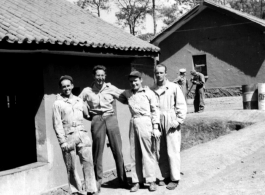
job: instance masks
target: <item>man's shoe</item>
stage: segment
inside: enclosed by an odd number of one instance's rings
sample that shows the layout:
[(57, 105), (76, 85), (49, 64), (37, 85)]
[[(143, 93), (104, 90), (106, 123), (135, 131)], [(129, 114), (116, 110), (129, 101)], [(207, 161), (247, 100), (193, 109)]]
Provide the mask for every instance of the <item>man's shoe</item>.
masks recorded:
[(132, 189), (131, 187), (130, 192), (134, 192), (138, 191), (140, 186), (139, 183), (134, 183)]
[(98, 182), (96, 183), (98, 192), (99, 194), (101, 190), (101, 184)]
[(87, 195), (98, 195), (98, 192), (88, 192)]
[(171, 181), (167, 186), (166, 188), (169, 190), (174, 190), (178, 185), (179, 181)]
[(158, 182), (158, 186), (165, 186), (166, 184), (164, 180), (159, 180)]
[(123, 182), (120, 184), (120, 188), (129, 189), (132, 187), (127, 183), (129, 182)]
[(152, 182), (151, 184), (150, 182), (149, 191), (156, 191), (157, 189), (156, 183), (155, 182)]

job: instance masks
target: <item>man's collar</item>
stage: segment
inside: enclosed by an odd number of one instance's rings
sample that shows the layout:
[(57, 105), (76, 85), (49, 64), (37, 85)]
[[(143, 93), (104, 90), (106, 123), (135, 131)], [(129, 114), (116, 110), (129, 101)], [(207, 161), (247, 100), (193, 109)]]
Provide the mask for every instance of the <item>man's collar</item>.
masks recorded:
[(69, 102), (69, 100), (79, 101), (79, 100), (75, 95), (74, 97), (73, 93), (71, 98), (68, 98), (62, 95), (63, 94), (59, 94), (56, 96), (56, 100), (61, 100), (65, 102)]
[[(136, 93), (144, 91), (145, 93), (146, 89), (143, 87), (141, 87)], [(134, 93), (133, 89), (129, 90), (133, 93)]]
[(156, 82), (155, 85), (154, 85), (156, 89), (160, 87), (166, 87), (168, 90), (169, 86), (168, 88), (169, 84), (169, 83), (168, 79), (166, 79), (164, 84), (162, 86), (158, 86)]
[(95, 82), (93, 82), (92, 85), (92, 89), (96, 89), (96, 90), (101, 91), (105, 88), (108, 87), (110, 87), (110, 83), (106, 83), (105, 81), (101, 89), (98, 89), (96, 86)]

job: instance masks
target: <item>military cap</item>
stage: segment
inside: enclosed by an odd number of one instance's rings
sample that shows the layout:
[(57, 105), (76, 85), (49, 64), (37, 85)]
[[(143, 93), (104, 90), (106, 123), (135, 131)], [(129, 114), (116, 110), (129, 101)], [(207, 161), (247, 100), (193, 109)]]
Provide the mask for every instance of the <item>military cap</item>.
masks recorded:
[(141, 78), (142, 76), (142, 74), (138, 71), (135, 70), (131, 72), (128, 76), (129, 78), (132, 77), (137, 77)]
[(186, 71), (186, 69), (184, 68), (180, 69), (179, 70), (180, 73), (185, 73)]
[(70, 80), (72, 84), (73, 82), (73, 78), (72, 77), (68, 75), (63, 75), (65, 76), (61, 76), (59, 80), (59, 84), (64, 80)]

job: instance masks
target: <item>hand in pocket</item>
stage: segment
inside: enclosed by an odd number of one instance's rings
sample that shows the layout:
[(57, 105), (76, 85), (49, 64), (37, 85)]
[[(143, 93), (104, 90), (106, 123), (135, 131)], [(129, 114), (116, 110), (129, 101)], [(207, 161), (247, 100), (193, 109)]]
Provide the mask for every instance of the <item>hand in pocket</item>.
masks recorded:
[(173, 128), (177, 128), (179, 125), (179, 121), (178, 123), (176, 115), (177, 114), (173, 113), (171, 115), (170, 127)]

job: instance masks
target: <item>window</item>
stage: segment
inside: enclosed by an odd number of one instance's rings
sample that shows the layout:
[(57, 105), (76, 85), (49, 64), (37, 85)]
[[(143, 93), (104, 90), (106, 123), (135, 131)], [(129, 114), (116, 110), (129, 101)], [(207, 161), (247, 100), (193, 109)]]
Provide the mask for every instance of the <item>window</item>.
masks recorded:
[(192, 56), (193, 60), (194, 68), (196, 71), (201, 73), (205, 76), (208, 76), (207, 71), (207, 65), (206, 58), (206, 54), (202, 54), (204, 55), (194, 55)]

